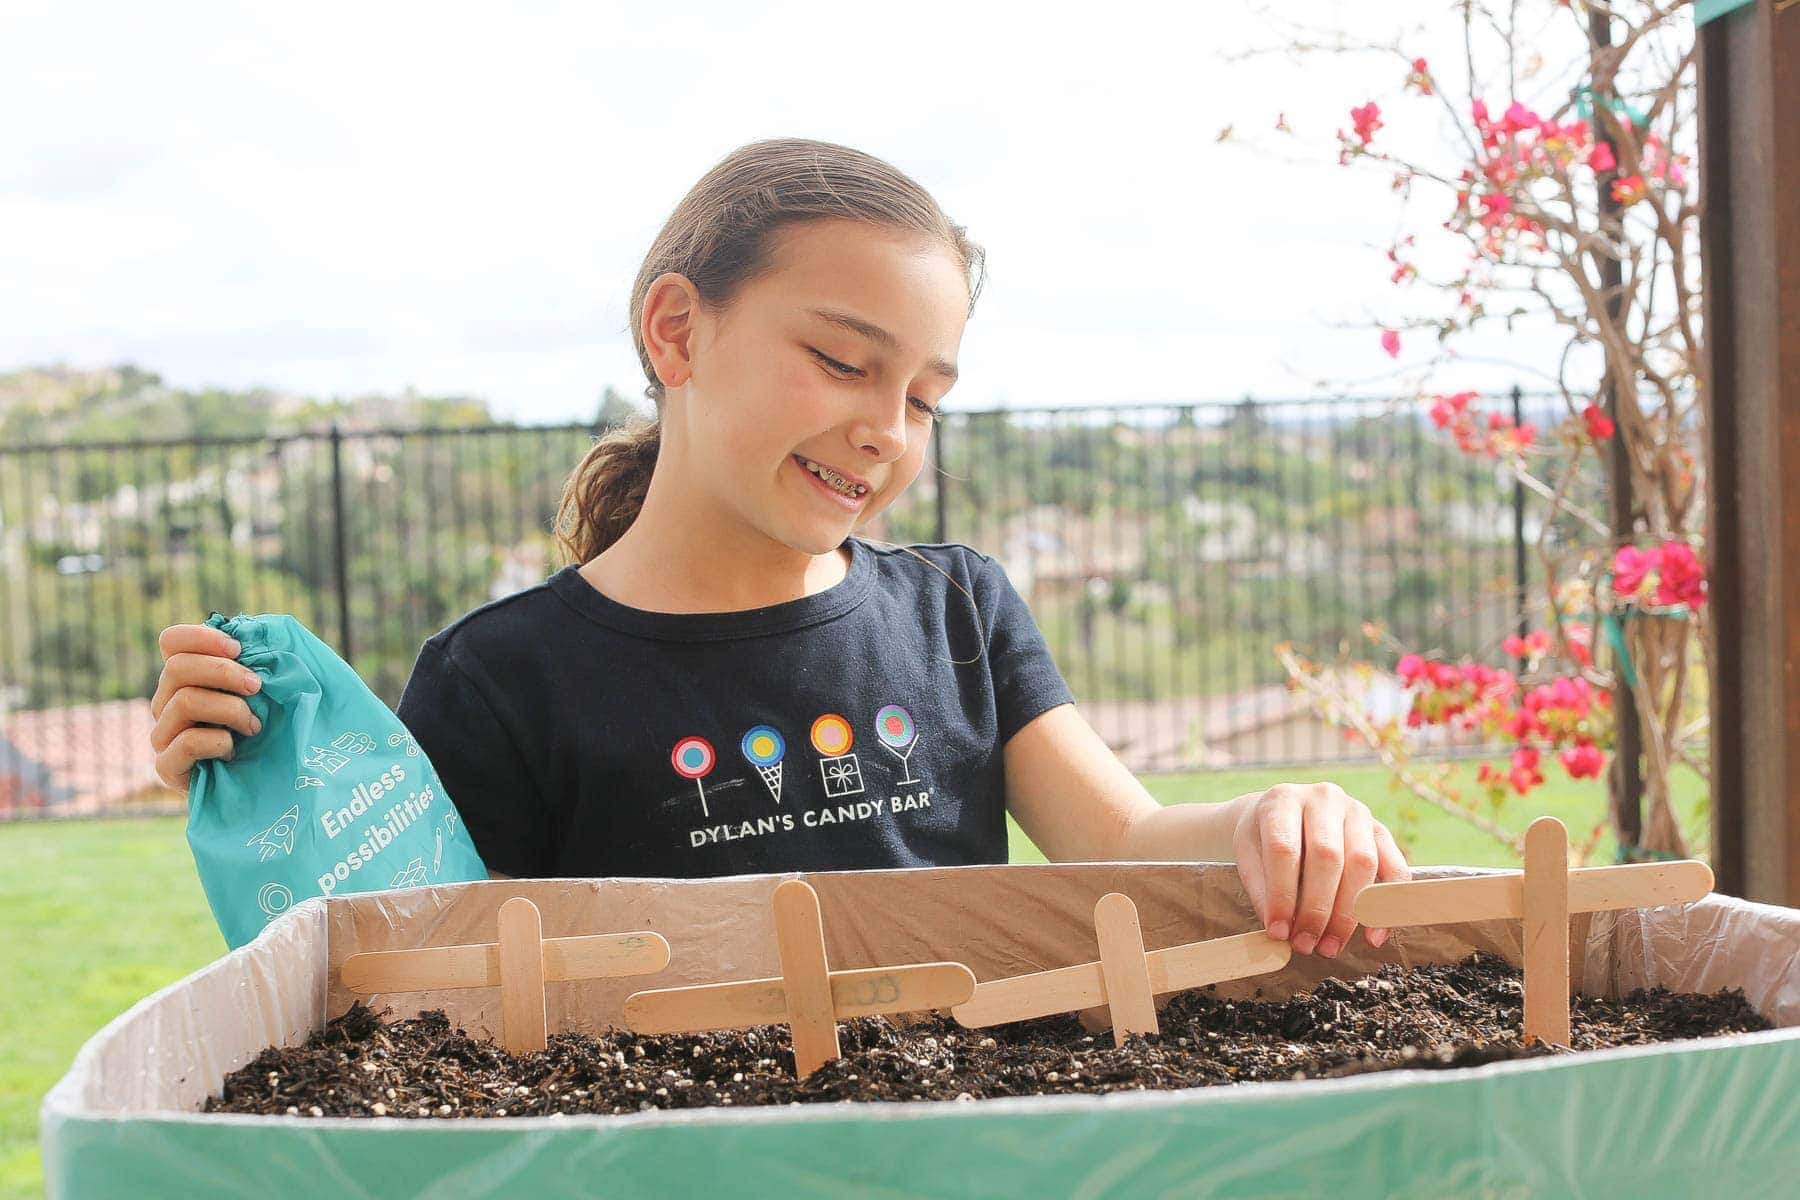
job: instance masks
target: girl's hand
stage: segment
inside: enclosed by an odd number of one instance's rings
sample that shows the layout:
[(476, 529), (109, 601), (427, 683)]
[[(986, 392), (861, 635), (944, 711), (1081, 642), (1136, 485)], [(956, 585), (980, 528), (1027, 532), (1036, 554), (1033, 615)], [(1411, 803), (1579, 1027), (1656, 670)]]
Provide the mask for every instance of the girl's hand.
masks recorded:
[(215, 626), (173, 625), (163, 630), (158, 641), (165, 663), (150, 708), (155, 721), (150, 738), (158, 777), (171, 788), (186, 791), (193, 765), (200, 759), (232, 756), (232, 729), (250, 737), (262, 728), (242, 696), (259, 690), (260, 676), (234, 662), (242, 647)]
[[(1293, 951), (1336, 957), (1356, 927), (1353, 909), (1357, 894), (1372, 881), (1406, 881), (1412, 874), (1389, 829), (1373, 818), (1369, 808), (1331, 783), (1303, 785), (1280, 784), (1263, 793), (1239, 797), (1241, 809), (1232, 837), (1239, 872), (1270, 937), (1289, 941)], [(1367, 943), (1378, 948), (1387, 940), (1389, 930), (1376, 928), (1365, 931)]]

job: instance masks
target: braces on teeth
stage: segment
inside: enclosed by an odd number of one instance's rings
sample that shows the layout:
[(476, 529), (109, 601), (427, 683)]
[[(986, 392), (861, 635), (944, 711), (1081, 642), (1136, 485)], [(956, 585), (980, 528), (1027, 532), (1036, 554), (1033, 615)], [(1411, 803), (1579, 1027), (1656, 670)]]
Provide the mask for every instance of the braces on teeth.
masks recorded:
[(812, 460), (803, 460), (807, 470), (817, 475), (831, 487), (843, 494), (853, 496), (862, 495), (869, 490), (866, 485), (850, 483), (834, 472)]

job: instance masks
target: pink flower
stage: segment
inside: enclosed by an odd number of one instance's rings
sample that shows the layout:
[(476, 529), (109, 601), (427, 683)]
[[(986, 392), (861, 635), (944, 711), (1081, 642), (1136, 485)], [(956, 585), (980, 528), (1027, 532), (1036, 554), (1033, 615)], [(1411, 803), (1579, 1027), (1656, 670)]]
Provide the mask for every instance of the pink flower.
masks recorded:
[(1644, 179), (1641, 175), (1632, 174), (1615, 180), (1611, 189), (1613, 199), (1626, 206), (1632, 205), (1645, 198), (1647, 191)]
[(1512, 769), (1508, 774), (1508, 778), (1517, 794), (1524, 795), (1537, 785), (1543, 783), (1543, 776), (1538, 769), (1539, 753), (1535, 748), (1526, 746), (1514, 751), (1512, 758)]
[(1617, 165), (1616, 157), (1610, 144), (1605, 142), (1598, 142), (1591, 150), (1588, 157), (1588, 165), (1596, 172), (1606, 172), (1615, 169)]
[(1350, 110), (1354, 131), (1364, 146), (1368, 145), (1374, 132), (1383, 126), (1378, 105), (1372, 101), (1364, 105)]
[(1505, 724), (1506, 732), (1517, 741), (1523, 742), (1535, 735), (1545, 732), (1545, 726), (1533, 713), (1526, 709), (1522, 708), (1515, 711)]
[(1384, 329), (1381, 335), (1380, 343), (1383, 350), (1391, 357), (1398, 357), (1400, 350), (1400, 335), (1396, 330)]
[(1573, 779), (1598, 777), (1604, 765), (1605, 759), (1603, 752), (1596, 746), (1590, 743), (1582, 743), (1563, 750), (1559, 755), (1559, 760)]
[(1432, 661), (1427, 663), (1427, 672), (1432, 685), (1441, 689), (1452, 689), (1462, 684), (1464, 677), (1462, 669), (1452, 664)]
[(1420, 95), (1429, 96), (1433, 94), (1433, 88), (1430, 78), (1427, 60), (1421, 57), (1412, 60), (1410, 72), (1406, 81), (1406, 86), (1416, 90)]
[(1396, 674), (1408, 685), (1415, 683), (1424, 676), (1426, 668), (1424, 659), (1416, 653), (1410, 653), (1401, 657), (1396, 666)]
[(1613, 565), (1613, 587), (1620, 596), (1629, 597), (1637, 595), (1643, 587), (1647, 574), (1659, 565), (1660, 556), (1657, 550), (1643, 551), (1634, 546), (1627, 545), (1618, 550)]
[(1590, 667), (1593, 662), (1591, 645), (1592, 639), (1592, 631), (1589, 625), (1582, 623), (1568, 623), (1564, 629), (1569, 652), (1581, 666)]
[(1706, 585), (1704, 569), (1692, 547), (1683, 542), (1669, 541), (1661, 548), (1659, 582), (1655, 595), (1655, 602), (1659, 605), (1684, 604), (1691, 608), (1701, 607), (1706, 601)]
[(1539, 127), (1541, 120), (1537, 114), (1518, 101), (1514, 101), (1508, 108), (1502, 118), (1501, 127), (1505, 132), (1514, 133)]
[(1612, 436), (1615, 431), (1615, 424), (1598, 405), (1590, 404), (1582, 412), (1589, 437), (1596, 441), (1604, 440)]

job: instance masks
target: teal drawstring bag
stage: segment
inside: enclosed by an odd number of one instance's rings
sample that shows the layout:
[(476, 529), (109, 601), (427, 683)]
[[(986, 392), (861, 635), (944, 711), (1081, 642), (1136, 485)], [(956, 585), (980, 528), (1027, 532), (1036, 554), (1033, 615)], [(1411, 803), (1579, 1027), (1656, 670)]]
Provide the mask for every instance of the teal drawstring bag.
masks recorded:
[(268, 922), (307, 897), (486, 879), (488, 872), (430, 763), (397, 717), (341, 658), (292, 616), (281, 614), (225, 616), (214, 611), (206, 622), (240, 643), (239, 663), (261, 677), (261, 688), (245, 698), (262, 729), (249, 738), (233, 731), (234, 757), (198, 761), (190, 777), (187, 837), (205, 893), (227, 943), (234, 949), (256, 937)]

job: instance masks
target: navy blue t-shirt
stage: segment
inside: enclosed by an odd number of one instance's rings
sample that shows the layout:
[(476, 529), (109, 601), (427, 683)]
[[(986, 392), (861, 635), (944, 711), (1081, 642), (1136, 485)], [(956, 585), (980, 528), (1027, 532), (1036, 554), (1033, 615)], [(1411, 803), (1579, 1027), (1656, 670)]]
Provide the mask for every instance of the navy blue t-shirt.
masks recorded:
[(397, 713), (430, 759), (489, 868), (507, 875), (692, 877), (760, 872), (1004, 863), (1007, 858), (1002, 747), (1024, 724), (1073, 698), (1021, 596), (996, 560), (960, 544), (886, 548), (852, 537), (848, 575), (826, 591), (770, 606), (735, 612), (666, 614), (627, 607), (605, 596), (569, 565), (543, 583), (476, 609), (424, 642)]

